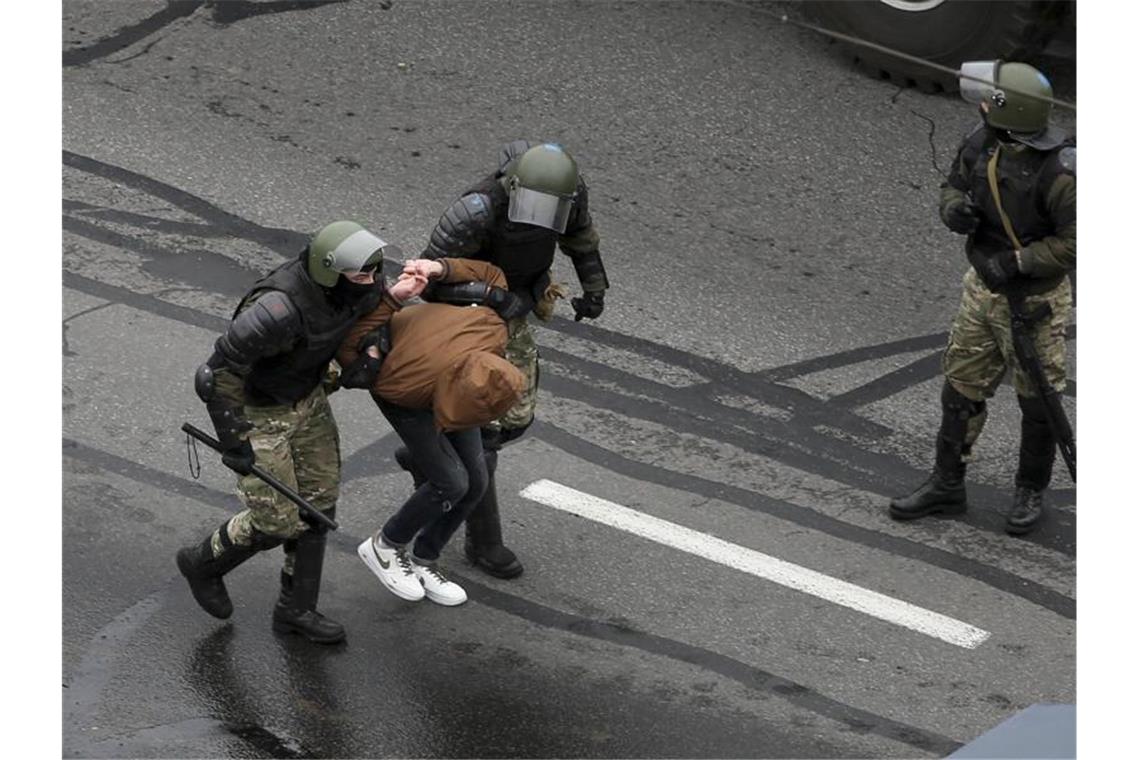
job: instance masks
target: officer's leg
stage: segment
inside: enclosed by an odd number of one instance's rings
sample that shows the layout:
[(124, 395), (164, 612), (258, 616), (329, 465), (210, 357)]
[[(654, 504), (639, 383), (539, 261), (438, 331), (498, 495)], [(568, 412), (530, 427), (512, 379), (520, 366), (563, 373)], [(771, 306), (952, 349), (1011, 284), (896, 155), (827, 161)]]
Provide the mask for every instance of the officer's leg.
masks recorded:
[[(325, 526), (298, 513), (304, 527), (292, 542), (294, 550), (291, 575), (288, 560), (281, 574), (281, 592), (273, 613), (273, 629), (282, 633), (296, 633), (318, 643), (334, 643), (344, 640), (345, 632), (342, 625), (316, 611), (319, 596), (327, 534)], [(302, 416), (292, 437), (292, 450), (298, 493), (311, 504), (331, 518), (335, 516), (341, 466), (338, 433), (329, 405), (323, 391), (319, 388), (308, 398), (297, 405)]]
[(977, 437), (985, 418), (986, 410), (984, 401), (973, 401), (960, 393), (950, 382), (945, 381), (941, 396), (942, 418), (935, 445), (935, 464), (931, 475), (917, 490), (905, 497), (890, 500), (890, 515), (896, 519), (912, 519), (935, 513), (956, 514), (964, 512), (968, 504), (965, 486), (966, 456), (972, 443)]
[(945, 379), (941, 395), (942, 418), (935, 445), (935, 465), (930, 476), (919, 488), (908, 496), (890, 500), (890, 513), (893, 518), (903, 520), (916, 518), (935, 513), (956, 514), (966, 510), (965, 471), (972, 447), (980, 434), (986, 418), (985, 399), (992, 395), (1004, 373), (1005, 365), (998, 343), (990, 327), (988, 317), (992, 295), (982, 287), (971, 270), (965, 279), (962, 299), (942, 362)]
[(1018, 468), (1015, 480), (1015, 497), (1006, 518), (1006, 531), (1017, 536), (1030, 532), (1044, 515), (1043, 493), (1051, 479), (1057, 443), (1048, 424), (1043, 401), (1038, 397), (1026, 397), (1018, 395), (1018, 400), (1022, 411), (1020, 444)]
[(483, 496), (467, 518), (464, 551), (470, 561), (491, 575), (502, 578), (512, 578), (521, 574), (524, 569), (514, 553), (503, 544), (495, 475), (499, 451), (504, 444), (521, 436), (533, 421), (539, 380), (538, 350), (532, 333), (524, 318), (510, 322), (506, 358), (522, 371), (527, 381), (526, 389), (520, 401), (501, 418), (484, 429), (483, 436), (488, 484)]
[[(222, 579), (225, 574), (258, 552), (275, 547), (289, 536), (289, 521), (278, 517), (284, 505), (292, 505), (257, 477), (250, 475), (239, 477), (237, 486), (239, 495), (246, 509), (226, 521), (199, 545), (180, 549), (176, 558), (179, 569), (186, 578), (196, 602), (211, 615), (224, 619), (232, 614), (233, 606)], [(270, 409), (248, 409), (247, 414), (254, 427), (250, 434), (250, 440), (258, 465), (288, 485), (296, 486), (288, 438), (291, 410), (287, 407), (274, 407)]]
[[(1050, 483), (1056, 452), (1056, 441), (1048, 422), (1045, 405), (1027, 376), (1017, 364), (1010, 344), (1007, 349), (1014, 369), (1013, 380), (1022, 414), (1018, 470), (1015, 479), (1015, 495), (1006, 519), (1006, 532), (1021, 536), (1033, 530), (1045, 515), (1044, 492)], [(1049, 293), (1027, 299), (1027, 308), (1031, 309), (1041, 302), (1048, 302), (1053, 312), (1048, 320), (1036, 326), (1034, 340), (1039, 360), (1047, 380), (1059, 393), (1066, 385), (1065, 330), (1072, 306), (1070, 282), (1066, 281)]]

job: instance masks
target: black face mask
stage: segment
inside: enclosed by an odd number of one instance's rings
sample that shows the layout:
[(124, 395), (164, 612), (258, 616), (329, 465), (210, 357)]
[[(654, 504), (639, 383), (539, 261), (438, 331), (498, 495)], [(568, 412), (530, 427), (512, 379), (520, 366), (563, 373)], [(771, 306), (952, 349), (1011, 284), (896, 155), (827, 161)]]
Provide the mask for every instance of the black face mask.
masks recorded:
[(978, 110), (987, 131), (993, 135), (1002, 142), (1007, 143), (1017, 142), (1012, 137), (1008, 130), (999, 128), (992, 126), (988, 118), (987, 112), (979, 105)]
[(369, 284), (360, 284), (352, 282), (342, 275), (338, 279), (333, 288), (329, 289), (333, 297), (338, 301), (349, 304), (353, 304), (377, 289), (378, 287), (382, 287), (380, 281)]

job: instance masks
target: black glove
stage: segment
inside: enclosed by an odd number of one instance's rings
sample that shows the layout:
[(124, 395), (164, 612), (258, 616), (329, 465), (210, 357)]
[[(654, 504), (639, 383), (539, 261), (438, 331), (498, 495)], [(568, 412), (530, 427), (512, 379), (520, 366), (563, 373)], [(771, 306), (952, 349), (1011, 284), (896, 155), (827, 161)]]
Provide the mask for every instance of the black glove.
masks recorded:
[(971, 263), (988, 289), (993, 292), (998, 292), (1019, 274), (1017, 259), (1013, 250), (1004, 250), (988, 255), (976, 255), (971, 258)]
[(347, 367), (343, 368), (340, 378), (340, 386), (344, 388), (370, 388), (374, 382), (381, 368), (382, 360), (365, 353)]
[(967, 201), (960, 201), (948, 207), (946, 213), (945, 225), (952, 231), (961, 234), (968, 234), (976, 230), (980, 220), (980, 210), (976, 205)]
[(497, 312), (504, 321), (524, 317), (530, 312), (531, 308), (527, 302), (516, 294), (506, 289), (492, 286), (487, 297), (486, 304)]
[(580, 321), (584, 318), (591, 319), (595, 319), (602, 314), (604, 307), (604, 291), (598, 292), (587, 292), (581, 297), (571, 299), (571, 305), (575, 313), (575, 322)]
[(250, 475), (255, 461), (255, 456), (251, 445), (247, 439), (243, 439), (235, 446), (224, 450), (222, 460), (225, 465), (239, 474), (245, 476)]

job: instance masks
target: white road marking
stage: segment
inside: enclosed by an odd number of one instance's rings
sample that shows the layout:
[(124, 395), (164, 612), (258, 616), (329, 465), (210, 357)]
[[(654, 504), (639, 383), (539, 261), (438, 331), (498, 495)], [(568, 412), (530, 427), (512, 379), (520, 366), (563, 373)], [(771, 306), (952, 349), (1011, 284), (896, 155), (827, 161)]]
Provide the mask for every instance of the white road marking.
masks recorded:
[(519, 493), (522, 497), (562, 511), (601, 523), (768, 580), (967, 649), (976, 648), (990, 636), (989, 632), (955, 619), (818, 572), (629, 508), (549, 480), (534, 481)]

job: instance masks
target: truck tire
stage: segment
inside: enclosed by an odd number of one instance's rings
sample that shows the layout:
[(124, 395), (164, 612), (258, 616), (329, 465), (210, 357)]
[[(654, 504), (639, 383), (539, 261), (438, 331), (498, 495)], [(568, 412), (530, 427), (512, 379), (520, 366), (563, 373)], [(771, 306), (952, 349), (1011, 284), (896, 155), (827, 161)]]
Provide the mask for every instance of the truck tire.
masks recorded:
[[(1071, 2), (1047, 2), (1040, 0), (1008, 0), (984, 2), (965, 0), (818, 0), (807, 4), (807, 9), (824, 27), (956, 69), (962, 62), (974, 60), (1029, 60), (1041, 51), (1070, 12)], [(858, 66), (874, 76), (889, 80), (900, 86), (912, 86), (926, 92), (957, 91), (957, 79), (951, 75), (864, 47), (844, 44)]]

